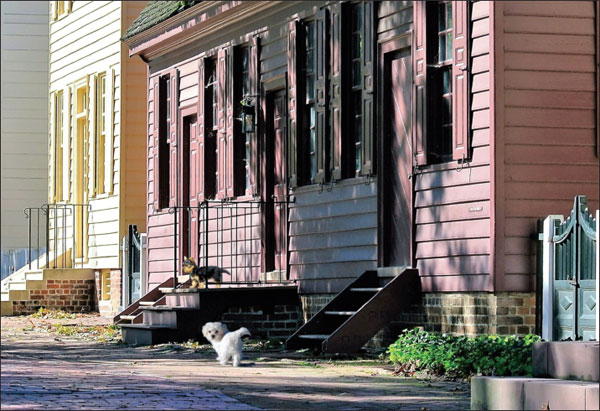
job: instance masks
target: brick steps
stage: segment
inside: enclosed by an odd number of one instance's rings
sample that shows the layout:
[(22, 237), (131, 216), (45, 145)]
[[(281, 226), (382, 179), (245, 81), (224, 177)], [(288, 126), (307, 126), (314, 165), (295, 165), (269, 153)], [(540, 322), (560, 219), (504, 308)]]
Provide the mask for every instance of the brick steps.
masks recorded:
[(1, 306), (1, 315), (20, 315), (34, 313), (41, 307), (52, 309), (60, 309), (71, 312), (92, 311), (95, 305), (94, 300), (94, 275), (92, 269), (66, 269), (22, 270), (2, 281)]
[(167, 342), (181, 342), (191, 340), (205, 341), (200, 330), (207, 321), (223, 321), (232, 331), (242, 326), (248, 328), (254, 337), (283, 339), (289, 337), (301, 324), (301, 309), (296, 287), (261, 287), (192, 289), (184, 287), (175, 289), (166, 284), (162, 284), (143, 297), (144, 301), (138, 301), (114, 318), (116, 322), (121, 325), (123, 332), (123, 342), (136, 345), (146, 345)]
[(571, 410), (599, 410), (599, 389), (598, 380), (599, 342), (577, 342), (542, 342), (534, 344), (532, 355), (532, 365), (534, 377), (473, 377), (471, 384), (471, 410), (526, 410), (530, 409)]

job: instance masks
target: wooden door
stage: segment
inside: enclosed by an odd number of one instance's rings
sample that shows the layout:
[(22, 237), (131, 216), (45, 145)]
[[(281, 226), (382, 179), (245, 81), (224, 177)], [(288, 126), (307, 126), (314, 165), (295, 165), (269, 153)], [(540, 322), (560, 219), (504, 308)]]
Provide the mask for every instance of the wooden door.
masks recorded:
[(181, 110), (181, 136), (179, 144), (181, 149), (179, 153), (180, 166), (176, 181), (170, 182), (178, 189), (180, 197), (179, 203), (181, 207), (178, 214), (179, 218), (178, 222), (180, 235), (179, 244), (180, 249), (179, 258), (183, 262), (183, 256), (193, 257), (196, 262), (198, 262), (198, 217), (199, 213), (198, 206), (197, 186), (199, 175), (199, 167), (201, 167), (198, 151), (198, 131), (197, 118), (196, 114), (190, 114), (191, 110)]
[(409, 47), (385, 53), (383, 59), (383, 114), (382, 118), (384, 127), (382, 148), (383, 162), (380, 176), (382, 180), (383, 200), (381, 204), (382, 220), (379, 228), (384, 231), (380, 237), (383, 242), (383, 266), (412, 266), (412, 220), (413, 186), (411, 176), (413, 164), (412, 143), (412, 63)]
[(265, 271), (287, 271), (287, 209), (284, 203), (287, 197), (285, 171), (285, 158), (284, 153), (287, 129), (286, 96), (285, 91), (281, 90), (267, 94), (267, 127), (265, 153), (265, 199), (267, 203), (264, 209), (265, 215), (263, 219), (264, 223), (263, 232), (265, 236)]

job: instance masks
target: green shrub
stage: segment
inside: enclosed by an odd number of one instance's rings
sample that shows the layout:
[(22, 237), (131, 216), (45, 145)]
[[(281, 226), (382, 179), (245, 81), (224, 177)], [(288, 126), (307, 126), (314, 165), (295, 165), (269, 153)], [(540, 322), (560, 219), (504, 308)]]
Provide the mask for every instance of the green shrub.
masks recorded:
[(514, 376), (531, 375), (531, 353), (533, 343), (539, 340), (539, 336), (533, 335), (528, 335), (524, 337), (510, 336), (485, 335), (473, 338), (428, 332), (417, 329), (403, 331), (398, 340), (389, 346), (387, 352), (391, 361), (404, 369), (423, 370), (434, 374), (464, 377), (475, 374), (506, 376)]

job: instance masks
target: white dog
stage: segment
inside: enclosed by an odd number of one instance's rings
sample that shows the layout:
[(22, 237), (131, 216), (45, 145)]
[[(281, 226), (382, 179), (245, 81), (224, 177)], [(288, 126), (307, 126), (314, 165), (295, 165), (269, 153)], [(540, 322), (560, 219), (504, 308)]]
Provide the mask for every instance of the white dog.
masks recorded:
[(230, 358), (234, 367), (239, 366), (242, 356), (242, 337), (251, 335), (247, 328), (243, 327), (233, 332), (229, 332), (225, 324), (218, 322), (207, 322), (202, 329), (202, 333), (207, 340), (211, 343), (218, 355), (217, 358), (221, 365), (226, 365)]

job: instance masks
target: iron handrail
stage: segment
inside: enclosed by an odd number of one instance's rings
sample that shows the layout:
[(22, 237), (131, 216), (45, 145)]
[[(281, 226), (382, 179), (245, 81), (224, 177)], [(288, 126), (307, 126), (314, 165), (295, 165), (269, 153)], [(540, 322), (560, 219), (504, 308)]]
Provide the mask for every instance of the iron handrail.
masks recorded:
[[(228, 271), (229, 281), (221, 281), (221, 284), (244, 284), (285, 283), (289, 281), (283, 276), (289, 272), (287, 249), (288, 233), (288, 209), (289, 201), (278, 201), (274, 199), (267, 201), (258, 200), (246, 201), (228, 201), (206, 200), (195, 206), (171, 206), (153, 215), (172, 214), (173, 262), (173, 274), (174, 288), (178, 285), (178, 274), (181, 270), (183, 254), (195, 253), (194, 257), (199, 266), (218, 266)], [(260, 249), (265, 246), (271, 248), (276, 255), (257, 263), (256, 258), (261, 258)], [(264, 269), (264, 278), (261, 278), (261, 264)], [(264, 229), (269, 224), (273, 225), (273, 229)], [(273, 275), (270, 279), (269, 272)]]

